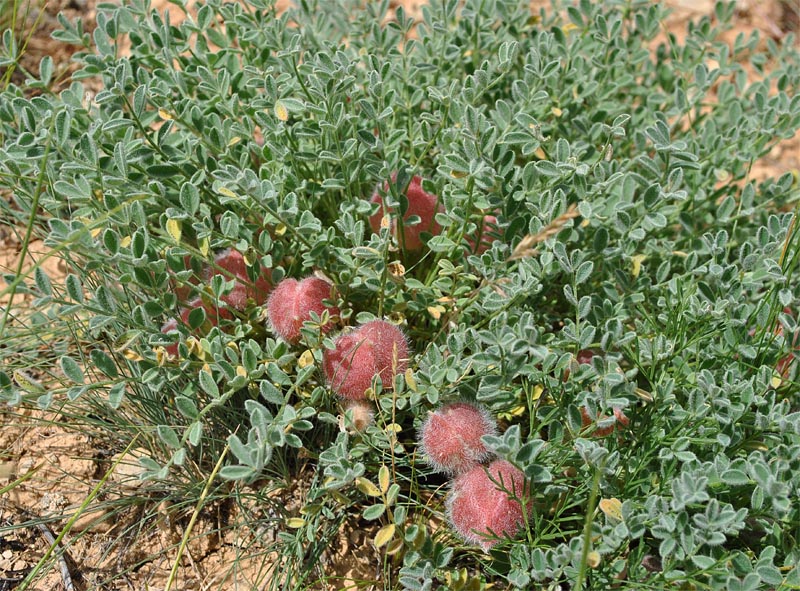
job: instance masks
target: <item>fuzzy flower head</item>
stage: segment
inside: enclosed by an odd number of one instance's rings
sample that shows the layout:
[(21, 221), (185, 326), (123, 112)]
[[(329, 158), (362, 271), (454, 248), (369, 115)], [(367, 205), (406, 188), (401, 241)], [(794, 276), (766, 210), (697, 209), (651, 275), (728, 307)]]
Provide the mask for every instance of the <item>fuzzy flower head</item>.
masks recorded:
[[(385, 215), (389, 215), (391, 232), (401, 246), (407, 251), (420, 251), (424, 246), (420, 235), (425, 232), (435, 235), (439, 234), (442, 228), (435, 219), (436, 213), (444, 211), (437, 196), (427, 192), (422, 187), (422, 177), (414, 176), (411, 180), (405, 195), (408, 202), (408, 208), (403, 217), (402, 232), (397, 221), (398, 215), (396, 208), (386, 206), (380, 192), (376, 191), (371, 198), (371, 202), (380, 204), (379, 210), (368, 219), (373, 232), (377, 233), (380, 231), (381, 221)], [(419, 224), (404, 223), (412, 216), (419, 216)], [(384, 184), (384, 194), (388, 189), (388, 184)], [(391, 178), (396, 179), (396, 172)]]
[(493, 454), (486, 448), (481, 439), (484, 435), (497, 435), (497, 424), (488, 411), (484, 407), (467, 402), (455, 402), (441, 407), (429, 415), (421, 427), (419, 434), (419, 444), (428, 462), (438, 471), (450, 474), (460, 474), (489, 459)]
[(384, 320), (374, 320), (336, 338), (334, 350), (325, 350), (323, 358), (323, 370), (327, 381), (332, 390), (342, 398), (354, 400), (364, 399), (376, 375), (380, 378), (385, 389), (392, 389), (394, 376), (404, 372), (408, 365), (409, 349), (405, 336), (398, 327)]
[(375, 412), (371, 402), (364, 400), (346, 400), (342, 407), (344, 412), (341, 418), (341, 430), (351, 430), (359, 433), (364, 431), (375, 421)]
[(235, 280), (234, 288), (220, 299), (233, 308), (241, 311), (246, 309), (248, 299), (252, 299), (258, 305), (264, 304), (271, 289), (271, 271), (265, 267), (260, 267), (260, 273), (254, 283), (249, 277), (246, 263), (242, 254), (234, 249), (230, 248), (216, 255), (215, 263), (222, 271), (213, 270), (209, 269), (207, 280), (218, 274), (224, 275), (226, 281)]
[[(321, 316), (324, 311), (328, 310), (330, 316), (339, 316), (339, 309), (334, 305), (326, 305), (323, 301), (332, 299), (333, 286), (324, 280), (313, 275), (299, 281), (292, 278), (283, 279), (275, 288), (270, 295), (267, 306), (269, 320), (272, 331), (291, 344), (299, 341), (301, 335), (300, 330), (304, 322), (311, 320), (311, 312)], [(323, 333), (328, 332), (334, 325), (330, 321), (320, 328)]]
[(481, 546), (485, 550), (489, 550), (503, 537), (514, 537), (521, 529), (532, 506), (531, 491), (523, 473), (510, 462), (503, 460), (495, 460), (486, 467), (479, 465), (457, 477), (454, 482), (446, 503), (449, 522), (465, 541)]

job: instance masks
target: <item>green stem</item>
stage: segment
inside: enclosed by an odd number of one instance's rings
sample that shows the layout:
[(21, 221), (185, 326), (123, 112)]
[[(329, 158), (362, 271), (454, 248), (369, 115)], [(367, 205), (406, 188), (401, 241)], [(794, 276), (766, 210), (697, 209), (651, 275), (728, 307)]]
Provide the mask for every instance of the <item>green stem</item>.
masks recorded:
[(584, 581), (588, 564), (588, 560), (591, 544), (591, 534), (599, 489), (599, 484), (602, 468), (601, 466), (597, 468), (593, 479), (591, 492), (587, 508), (583, 534), (583, 545), (580, 564), (575, 589), (580, 589), (584, 588)]
[(228, 451), (228, 446), (226, 446), (208, 478), (201, 494), (197, 502), (193, 513), (181, 539), (177, 554), (173, 561), (173, 565), (168, 579), (165, 586), (165, 591), (170, 591), (177, 575), (177, 571), (180, 566), (181, 560), (183, 555), (186, 550), (191, 533), (210, 490), (212, 484), (216, 478), (217, 474), (221, 468)]
[(9, 298), (3, 314), (2, 320), (0, 320), (0, 341), (4, 336), (17, 288), (20, 282), (25, 259), (28, 254), (28, 249), (33, 233), (34, 224), (37, 217), (39, 200), (44, 187), (44, 177), (51, 148), (55, 118), (53, 118), (48, 132), (45, 147), (45, 151), (41, 163), (41, 167), (37, 179), (37, 185), (33, 196), (33, 200), (31, 206), (30, 215), (22, 243), (16, 270), (16, 278), (9, 287)]

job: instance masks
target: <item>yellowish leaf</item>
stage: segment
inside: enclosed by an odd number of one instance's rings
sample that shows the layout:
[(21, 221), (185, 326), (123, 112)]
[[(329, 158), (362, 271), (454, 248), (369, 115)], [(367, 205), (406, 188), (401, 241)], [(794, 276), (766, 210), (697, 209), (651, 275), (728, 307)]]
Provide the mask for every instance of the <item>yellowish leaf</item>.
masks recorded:
[(544, 387), (542, 385), (538, 384), (534, 386), (533, 391), (531, 395), (531, 399), (532, 401), (536, 401), (540, 399), (544, 391)]
[(274, 109), (275, 115), (279, 120), (284, 122), (288, 120), (289, 116), (288, 110), (282, 101), (278, 100), (275, 104)]
[(387, 555), (393, 555), (397, 553), (404, 547), (404, 543), (402, 537), (398, 537), (393, 539), (389, 544), (386, 551)]
[(601, 559), (599, 552), (595, 551), (590, 551), (587, 557), (587, 565), (591, 568), (596, 568), (600, 565)]
[(386, 426), (385, 430), (388, 431), (392, 431), (396, 433), (398, 433), (402, 431), (402, 430), (401, 426), (396, 423), (391, 423)]
[(30, 393), (40, 393), (45, 391), (44, 387), (41, 383), (19, 370), (13, 372), (14, 381), (19, 385), (19, 387)]
[(169, 355), (166, 350), (163, 346), (158, 346), (153, 349), (156, 355), (157, 366), (163, 367), (169, 359)]
[(607, 517), (616, 521), (623, 521), (622, 508), (622, 504), (620, 500), (616, 498), (610, 498), (608, 499), (602, 499), (599, 503), (599, 508)]
[(405, 381), (410, 390), (414, 392), (418, 390), (416, 381), (414, 377), (413, 371), (411, 368), (407, 368), (404, 374)]
[(523, 415), (527, 410), (527, 406), (522, 404), (514, 407), (510, 410), (510, 415), (513, 417), (519, 417)]
[(651, 403), (654, 401), (652, 394), (641, 388), (636, 387), (638, 388), (634, 388), (634, 394), (646, 402)]
[(766, 444), (762, 441), (755, 440), (753, 441), (748, 441), (744, 442), (743, 447), (748, 450), (760, 451), (765, 452), (770, 451)]
[(166, 223), (166, 229), (170, 236), (177, 242), (181, 241), (182, 234), (182, 230), (180, 221), (175, 219), (169, 218)]
[(278, 237), (282, 236), (286, 233), (287, 229), (286, 225), (282, 223), (280, 223), (275, 226), (274, 233)]
[(776, 389), (782, 384), (782, 378), (779, 374), (774, 374), (771, 379), (771, 386)]
[(198, 247), (202, 255), (205, 256), (207, 255), (210, 249), (210, 242), (208, 237), (202, 237), (198, 243)]
[(374, 538), (373, 542), (376, 548), (380, 548), (387, 544), (394, 536), (396, 529), (395, 524), (391, 523), (381, 528), (377, 533)]
[(295, 518), (289, 518), (286, 523), (287, 527), (294, 529), (298, 529), (306, 525), (305, 519), (301, 518), (293, 517)]
[[(343, 506), (350, 507), (352, 503), (351, 504), (351, 500), (340, 492), (335, 490), (330, 490), (325, 494), (336, 500), (339, 504)], [(331, 478), (327, 480), (327, 484), (329, 484), (335, 479)]]
[(199, 340), (191, 336), (186, 339), (186, 344), (190, 354), (195, 356), (201, 358), (205, 355)]
[(442, 313), (445, 313), (445, 308), (439, 304), (435, 306), (428, 306), (427, 309), (428, 313), (436, 320), (440, 320)]
[(380, 489), (384, 495), (386, 493), (390, 485), (390, 471), (386, 465), (382, 465), (379, 470), (378, 475), (378, 480)]
[(301, 355), (298, 360), (297, 364), (299, 369), (302, 369), (313, 364), (314, 362), (314, 358), (313, 354), (311, 350), (305, 350)]
[(632, 260), (632, 276), (636, 279), (639, 275), (641, 270), (641, 266), (642, 262), (646, 260), (647, 256), (642, 254), (638, 255), (634, 255), (631, 260)]
[(319, 514), (322, 508), (322, 505), (318, 503), (314, 503), (305, 506), (300, 509), (300, 515), (314, 515)]
[(172, 120), (173, 118), (171, 114), (167, 111), (163, 109), (159, 109), (158, 113), (160, 118), (164, 120)]
[(123, 353), (126, 359), (133, 361), (141, 361), (144, 359), (137, 352), (131, 349), (125, 349)]
[(238, 196), (231, 190), (225, 187), (219, 187), (218, 192), (222, 195), (231, 198), (238, 198)]
[(248, 373), (246, 369), (242, 366), (240, 365), (236, 367), (236, 375), (240, 376), (241, 377), (247, 377)]
[(237, 136), (231, 138), (226, 146), (230, 147), (235, 145), (241, 141), (241, 137)]
[(360, 477), (356, 479), (356, 485), (357, 489), (368, 496), (375, 497), (381, 497), (381, 491), (372, 482), (365, 478)]
[(126, 248), (130, 245), (132, 240), (130, 236), (124, 236), (120, 241), (120, 245), (122, 248)]
[(560, 108), (556, 107), (552, 107), (551, 109), (551, 113), (556, 117), (561, 117), (561, 116), (563, 112)]

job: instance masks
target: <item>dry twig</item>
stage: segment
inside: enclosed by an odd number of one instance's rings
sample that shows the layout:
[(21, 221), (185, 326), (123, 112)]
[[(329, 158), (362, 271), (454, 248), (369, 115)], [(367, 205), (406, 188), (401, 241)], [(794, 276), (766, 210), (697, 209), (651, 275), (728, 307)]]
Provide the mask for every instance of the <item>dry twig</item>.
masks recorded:
[[(58, 560), (60, 569), (65, 591), (76, 591), (70, 574), (68, 565), (65, 557), (65, 553), (63, 551), (58, 553)], [(43, 523), (37, 523), (37, 527), (50, 546), (56, 547), (57, 543), (55, 537), (47, 525)]]

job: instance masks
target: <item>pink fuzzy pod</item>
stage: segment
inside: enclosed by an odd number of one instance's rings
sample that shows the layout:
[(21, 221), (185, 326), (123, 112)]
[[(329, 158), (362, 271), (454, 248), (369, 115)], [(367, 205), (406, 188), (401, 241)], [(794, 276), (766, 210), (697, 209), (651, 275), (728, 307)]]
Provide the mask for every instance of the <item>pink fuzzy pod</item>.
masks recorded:
[(261, 272), (254, 284), (248, 276), (246, 263), (242, 254), (231, 247), (216, 255), (215, 260), (216, 265), (225, 271), (210, 270), (208, 279), (217, 274), (222, 274), (227, 281), (235, 278), (236, 282), (229, 293), (221, 297), (222, 301), (238, 311), (246, 310), (248, 299), (253, 299), (258, 306), (265, 303), (271, 289), (271, 270), (261, 266)]
[(419, 443), (429, 463), (438, 471), (450, 474), (462, 474), (493, 456), (480, 439), (485, 435), (497, 435), (497, 424), (485, 408), (468, 402), (457, 402), (443, 406), (429, 415), (421, 427), (419, 435)]
[(367, 390), (372, 386), (373, 377), (380, 376), (384, 389), (392, 389), (394, 376), (404, 372), (408, 365), (409, 349), (404, 333), (396, 326), (383, 320), (374, 320), (336, 338), (333, 350), (325, 350), (323, 358), (323, 370), (327, 381), (331, 389), (342, 398), (354, 400), (364, 399)]
[(361, 400), (346, 400), (343, 406), (344, 414), (349, 412), (353, 422), (348, 422), (345, 415), (342, 416), (342, 426), (351, 428), (357, 432), (363, 432), (374, 422), (375, 416), (375, 412), (372, 405), (369, 401)]
[(501, 231), (499, 227), (497, 218), (493, 215), (486, 215), (481, 222), (480, 235), (473, 237), (469, 236), (465, 238), (470, 246), (470, 251), (475, 254), (480, 255), (490, 248), (493, 242), (501, 235)]
[[(434, 235), (440, 234), (442, 228), (435, 219), (436, 213), (444, 211), (437, 196), (422, 190), (422, 178), (414, 175), (406, 191), (406, 197), (408, 201), (408, 208), (403, 218), (405, 222), (411, 215), (420, 217), (420, 222), (413, 225), (403, 225), (402, 235), (398, 235), (397, 213), (394, 208), (385, 207), (383, 198), (377, 190), (371, 198), (371, 202), (380, 204), (378, 211), (368, 219), (373, 232), (379, 233), (381, 221), (385, 213), (390, 216), (391, 232), (406, 251), (420, 251), (424, 246), (420, 236), (424, 231)], [(384, 184), (384, 192), (388, 191), (388, 184)], [(391, 178), (396, 179), (396, 172)]]
[[(269, 296), (267, 307), (269, 321), (273, 331), (289, 343), (297, 343), (300, 339), (300, 330), (304, 321), (311, 320), (311, 311), (321, 316), (326, 309), (331, 316), (339, 316), (339, 309), (335, 306), (328, 306), (324, 304), (324, 300), (332, 299), (333, 286), (325, 280), (310, 275), (301, 281), (291, 278), (282, 279)], [(334, 326), (330, 321), (320, 328), (324, 334)]]
[(455, 479), (446, 504), (448, 518), (452, 526), (467, 542), (476, 544), (488, 551), (499, 541), (498, 537), (514, 537), (522, 528), (532, 505), (531, 491), (522, 472), (508, 461), (502, 460), (495, 460), (486, 467), (478, 465)]
[[(613, 415), (614, 421), (611, 425), (603, 427), (598, 427), (588, 434), (593, 437), (605, 437), (617, 430), (628, 426), (629, 422), (628, 418), (623, 412), (621, 408), (615, 407), (613, 410)], [(597, 417), (593, 420), (590, 416), (587, 407), (583, 406), (580, 410), (583, 430), (589, 427), (594, 423), (606, 417)]]

